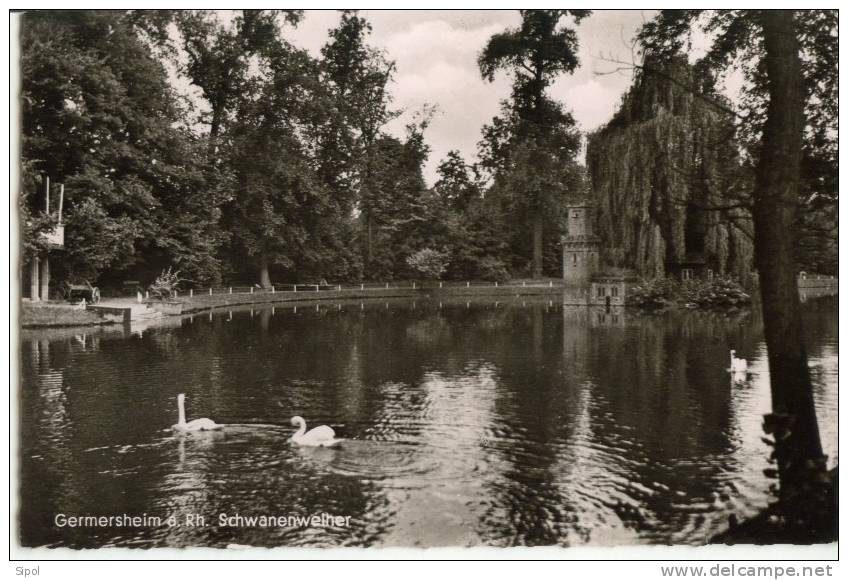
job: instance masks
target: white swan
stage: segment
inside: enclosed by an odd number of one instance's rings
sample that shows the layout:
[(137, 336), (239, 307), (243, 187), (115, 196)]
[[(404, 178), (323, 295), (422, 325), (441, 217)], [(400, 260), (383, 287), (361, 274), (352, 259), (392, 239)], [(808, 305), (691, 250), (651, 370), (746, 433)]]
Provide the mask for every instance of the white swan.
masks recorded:
[(215, 423), (212, 419), (205, 418), (201, 418), (186, 422), (185, 409), (185, 394), (179, 394), (177, 398), (178, 404), (178, 422), (172, 428), (177, 431), (189, 432), (215, 430), (220, 429), (224, 426)]
[(748, 365), (747, 360), (735, 357), (736, 350), (730, 350), (730, 365), (729, 372), (736, 374), (747, 373)]
[(291, 425), (298, 427), (297, 431), (290, 439), (291, 442), (301, 446), (324, 447), (334, 446), (341, 442), (341, 439), (336, 439), (334, 430), (328, 426), (324, 425), (306, 431), (306, 422), (301, 416), (296, 416), (291, 419)]

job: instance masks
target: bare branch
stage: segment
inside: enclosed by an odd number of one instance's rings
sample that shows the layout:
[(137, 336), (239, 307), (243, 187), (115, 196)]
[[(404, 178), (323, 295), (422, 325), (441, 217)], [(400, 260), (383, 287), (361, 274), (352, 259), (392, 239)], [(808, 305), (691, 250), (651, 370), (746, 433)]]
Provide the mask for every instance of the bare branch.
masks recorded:
[(518, 65), (526, 71), (531, 75), (535, 75), (535, 71), (525, 63), (523, 62), (522, 62)]
[[(623, 65), (624, 69), (619, 68), (611, 72), (617, 72), (628, 69), (633, 70), (640, 70), (660, 76), (683, 88), (698, 98), (704, 101), (717, 109), (743, 121), (746, 117), (740, 113), (703, 93), (690, 84), (676, 78), (662, 70), (633, 62), (629, 63), (616, 59), (605, 58), (601, 54), (598, 59), (614, 64)], [(597, 76), (610, 73), (601, 73), (593, 73)]]

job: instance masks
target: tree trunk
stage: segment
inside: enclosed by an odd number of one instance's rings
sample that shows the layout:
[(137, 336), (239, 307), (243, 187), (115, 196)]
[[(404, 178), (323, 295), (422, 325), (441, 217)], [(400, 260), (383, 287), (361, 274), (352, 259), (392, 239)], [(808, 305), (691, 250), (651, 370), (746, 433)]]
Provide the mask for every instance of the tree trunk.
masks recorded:
[(223, 107), (219, 104), (213, 103), (212, 109), (213, 108), (211, 121), (210, 124), (210, 131), (209, 135), (210, 147), (215, 147), (218, 136), (220, 132), (224, 111)]
[(260, 280), (260, 286), (266, 289), (271, 287), (271, 283), (269, 269), (269, 264), (267, 258), (263, 257), (260, 260), (259, 274)]
[(535, 210), (533, 218), (533, 255), (532, 278), (541, 278), (543, 274), (543, 230), (544, 216), (542, 210)]
[(373, 258), (373, 248), (372, 229), (373, 229), (371, 216), (369, 211), (366, 217), (367, 225), (367, 238), (366, 242), (367, 246), (366, 255), (366, 267), (370, 269)]
[[(798, 202), (804, 121), (803, 104), (803, 84), (800, 66), (799, 45), (792, 11), (764, 10), (761, 17), (763, 33), (769, 101), (755, 183), (753, 212), (756, 264), (759, 272), (765, 335), (767, 343), (773, 414), (766, 417), (766, 431), (774, 435), (781, 499), (788, 505), (804, 506), (804, 510), (813, 510), (816, 482), (826, 470), (817, 423), (812, 388), (805, 349), (793, 251), (793, 228)], [(813, 514), (796, 514), (804, 520)]]
[(372, 174), (372, 147), (367, 145), (365, 155), (366, 155), (363, 179), (363, 186), (360, 191), (360, 198), (362, 201), (362, 211), (365, 223), (365, 233), (366, 237), (365, 242), (365, 258), (364, 262), (366, 278), (373, 276), (372, 266), (373, 256), (373, 247), (372, 200), (370, 187)]
[[(543, 272), (543, 226), (544, 222), (543, 193), (539, 190), (536, 194), (535, 205), (533, 212), (533, 255), (532, 278), (542, 278)], [(544, 124), (542, 116), (544, 93), (544, 68), (540, 61), (534, 67), (534, 94), (533, 117), (532, 121), (535, 126), (535, 131), (541, 132)]]

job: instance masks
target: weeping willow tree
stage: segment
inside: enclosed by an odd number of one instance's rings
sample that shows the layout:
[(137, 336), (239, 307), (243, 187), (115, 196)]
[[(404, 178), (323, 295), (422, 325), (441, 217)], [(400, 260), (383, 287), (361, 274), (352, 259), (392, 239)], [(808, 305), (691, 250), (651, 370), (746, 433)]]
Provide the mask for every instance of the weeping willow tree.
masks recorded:
[(602, 240), (603, 262), (616, 266), (632, 268), (644, 276), (662, 275), (669, 271), (695, 265), (744, 279), (750, 272), (753, 259), (751, 224), (745, 192), (750, 190), (750, 176), (743, 170), (734, 136), (733, 118), (719, 97), (705, 98), (691, 89), (698, 85), (696, 72), (681, 58), (662, 68), (647, 65), (638, 71), (633, 86), (623, 98), (620, 108), (608, 124), (588, 137), (587, 163), (595, 196), (597, 231)]

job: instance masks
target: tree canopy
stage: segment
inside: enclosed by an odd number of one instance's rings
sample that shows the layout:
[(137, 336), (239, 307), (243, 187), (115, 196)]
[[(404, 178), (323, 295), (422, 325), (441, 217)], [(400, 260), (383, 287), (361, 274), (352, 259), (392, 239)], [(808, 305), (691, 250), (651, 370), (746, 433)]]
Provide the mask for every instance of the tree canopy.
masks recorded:
[(185, 108), (173, 96), (163, 65), (153, 55), (128, 16), (119, 12), (72, 11), (59, 13), (38, 11), (24, 14), (22, 38), (22, 153), (24, 160), (23, 202), (30, 215), (42, 206), (43, 196), (35, 186), (44, 175), (65, 186), (66, 253), (57, 272), (68, 279), (95, 279), (104, 274), (113, 276), (135, 269), (151, 272), (171, 263), (202, 280), (215, 280), (221, 236), (216, 227), (222, 190), (226, 181), (219, 171), (206, 165), (200, 137), (179, 126)]
[(568, 192), (564, 188), (563, 173), (567, 174), (579, 147), (579, 138), (573, 118), (562, 106), (546, 96), (546, 90), (560, 73), (573, 73), (579, 64), (577, 32), (562, 22), (571, 17), (575, 25), (591, 13), (586, 10), (521, 10), (521, 26), (492, 36), (481, 53), (478, 63), (482, 76), (492, 82), (497, 70), (507, 70), (513, 79), (512, 98), (503, 104), (502, 115), (485, 128), (481, 151), (482, 164), (490, 171), (503, 194), (511, 199), (513, 207), (519, 210), (532, 231), (532, 276), (542, 277), (543, 263), (545, 214), (552, 214)]
[[(43, 234), (56, 225), (57, 184), (64, 185), (65, 248), (53, 268), (54, 282), (90, 280), (109, 287), (129, 278), (149, 282), (169, 266), (180, 271), (186, 284), (251, 283), (402, 278), (419, 275), (407, 258), (427, 249), (446, 257), (443, 277), (499, 279), (559, 274), (563, 207), (593, 197), (587, 173), (578, 161), (582, 138), (567, 104), (551, 97), (551, 84), (580, 67), (576, 27), (591, 14), (584, 10), (521, 10), (519, 25), (492, 36), (481, 48), (477, 65), (484, 80), (506, 73), (513, 83), (498, 115), (483, 127), (475, 161), (452, 151), (441, 161), (432, 187), (425, 181), (423, 167), (431, 152), (426, 137), (434, 110), (427, 107), (402, 131), (387, 129), (400, 114), (390, 98), (396, 69), (390, 55), (370, 44), (371, 24), (358, 11), (341, 11), (321, 50), (311, 54), (291, 43), (290, 32), (308, 15), (298, 10), (236, 10), (229, 13), (202, 10), (36, 11), (22, 15), (22, 174), (20, 197), (25, 261), (47, 250)], [(795, 227), (797, 260), (806, 270), (827, 272), (834, 267), (837, 193), (835, 15), (829, 11), (807, 11), (797, 16), (806, 121)], [(732, 64), (743, 67), (748, 85), (733, 125), (740, 152), (727, 162), (740, 166), (749, 206), (768, 100), (757, 14), (740, 11), (668, 11), (645, 26), (640, 39), (658, 66), (686, 48), (691, 27), (700, 23), (717, 37), (712, 49), (693, 67), (700, 94), (715, 95), (722, 71)], [(712, 180), (719, 165), (704, 162), (694, 179)], [(50, 213), (44, 214), (46, 178), (50, 177), (53, 203)], [(189, 97), (177, 89), (187, 85), (196, 91)], [(695, 111), (692, 122), (707, 122)], [(620, 114), (607, 127), (623, 122)]]

